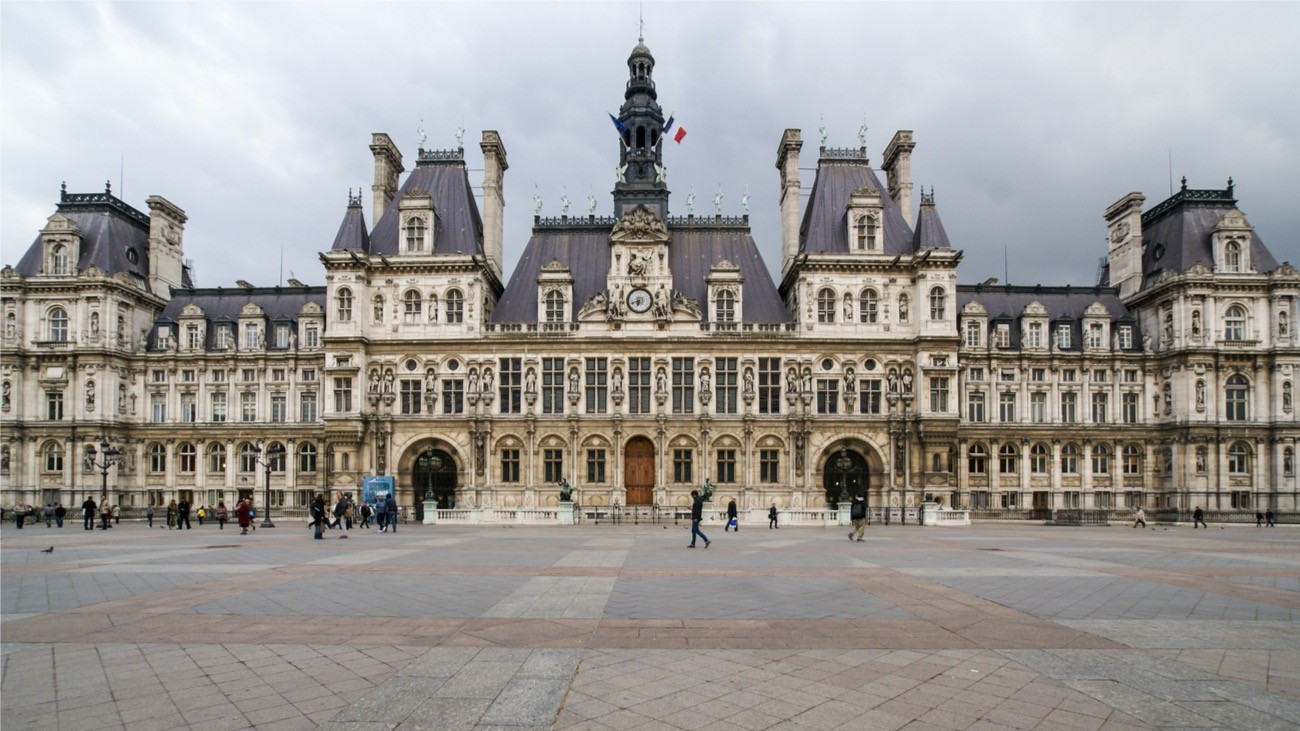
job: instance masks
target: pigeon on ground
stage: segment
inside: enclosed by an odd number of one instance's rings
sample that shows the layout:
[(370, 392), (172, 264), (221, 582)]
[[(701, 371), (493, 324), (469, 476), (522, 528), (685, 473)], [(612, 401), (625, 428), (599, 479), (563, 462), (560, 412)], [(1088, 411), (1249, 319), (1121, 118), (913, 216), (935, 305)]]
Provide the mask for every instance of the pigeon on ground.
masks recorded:
[(52, 553), (54, 550), (54, 546), (52, 546), (44, 550), (43, 548), (41, 551), (43, 553)]

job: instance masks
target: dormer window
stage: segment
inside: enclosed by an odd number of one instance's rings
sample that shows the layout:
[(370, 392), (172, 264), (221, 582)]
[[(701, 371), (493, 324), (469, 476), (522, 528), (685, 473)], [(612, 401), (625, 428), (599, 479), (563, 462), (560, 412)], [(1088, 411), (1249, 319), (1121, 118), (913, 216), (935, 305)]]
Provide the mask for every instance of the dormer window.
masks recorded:
[(857, 218), (856, 233), (856, 248), (860, 250), (867, 250), (869, 251), (877, 249), (877, 222), (875, 216), (864, 215)]
[(261, 343), (261, 328), (259, 324), (255, 323), (249, 323), (243, 326), (244, 336), (244, 347), (251, 349), (260, 347)]
[(55, 244), (50, 249), (49, 272), (51, 275), (60, 276), (67, 275), (69, 267), (68, 258), (68, 250), (66, 246), (62, 244)]
[(997, 347), (1006, 349), (1010, 347), (1010, 325), (1007, 323), (999, 323), (996, 328)]
[(232, 342), (232, 331), (231, 326), (227, 324), (217, 326), (215, 341), (214, 345), (217, 350), (225, 350), (229, 348)]
[(546, 294), (545, 301), (545, 321), (549, 323), (560, 323), (565, 321), (565, 307), (566, 303), (563, 295), (559, 290), (554, 290)]
[(290, 327), (286, 324), (278, 324), (275, 329), (275, 346), (281, 349), (285, 349), (289, 347), (290, 335)]
[(1100, 323), (1093, 323), (1089, 325), (1088, 336), (1088, 348), (1098, 349), (1102, 348), (1104, 344), (1103, 327)]
[(1231, 273), (1238, 273), (1242, 271), (1242, 253), (1240, 244), (1234, 241), (1226, 244), (1224, 248), (1224, 271)]
[(1042, 347), (1043, 341), (1043, 324), (1040, 322), (1032, 322), (1027, 325), (1025, 332), (1025, 346), (1036, 348)]
[(1129, 325), (1122, 325), (1118, 328), (1119, 340), (1119, 348), (1126, 350), (1133, 348), (1133, 328)]
[(1057, 327), (1056, 334), (1056, 345), (1058, 349), (1068, 349), (1072, 347), (1071, 330), (1069, 324), (1062, 324)]
[(424, 250), (425, 223), (423, 219), (419, 217), (413, 217), (408, 220), (406, 228), (406, 252), (417, 252)]
[(735, 322), (736, 316), (736, 307), (735, 296), (730, 290), (721, 290), (717, 293), (716, 302), (715, 322), (726, 323)]
[(965, 344), (969, 347), (979, 347), (981, 343), (982, 327), (982, 323), (978, 320), (967, 320), (965, 324)]

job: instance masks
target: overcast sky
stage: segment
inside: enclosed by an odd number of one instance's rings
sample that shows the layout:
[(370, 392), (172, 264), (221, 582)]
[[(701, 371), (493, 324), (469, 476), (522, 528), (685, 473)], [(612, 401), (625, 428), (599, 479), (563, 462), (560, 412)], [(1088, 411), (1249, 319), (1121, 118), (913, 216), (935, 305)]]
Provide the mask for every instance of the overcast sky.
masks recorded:
[[(822, 123), (832, 147), (856, 146), (864, 119), (873, 167), (896, 129), (914, 130), (913, 181), (934, 190), (952, 244), (966, 253), (958, 275), (963, 284), (1003, 276), (1005, 250), (1012, 284), (1092, 284), (1106, 247), (1102, 211), (1131, 190), (1145, 193), (1148, 208), (1166, 197), (1183, 174), (1193, 188), (1221, 188), (1233, 175), (1240, 206), (1279, 261), (1300, 262), (1300, 42), (1300, 4), (1059, 4), (695, 3), (645, 2), (643, 35), (654, 56), (659, 101), (689, 132), (683, 143), (664, 147), (673, 214), (686, 214), (685, 196), (694, 188), (696, 213), (709, 213), (720, 184), (725, 215), (737, 215), (747, 185), (753, 234), (771, 270), (779, 267), (777, 144), (785, 127), (803, 129), (802, 167), (814, 168)], [(585, 213), (588, 192), (598, 198), (597, 214), (610, 214), (618, 142), (608, 116), (621, 105), (628, 56), (638, 37), (637, 3), (28, 3), (0, 2), (0, 260), (14, 265), (56, 207), (60, 180), (74, 192), (97, 192), (111, 179), (115, 193), (143, 211), (148, 195), (162, 195), (188, 212), (185, 245), (199, 286), (276, 285), (282, 249), (285, 276), (323, 284), (317, 253), (331, 244), (344, 213), (348, 188), (362, 187), (370, 226), (371, 132), (389, 132), (413, 168), (421, 123), (431, 148), (453, 148), (462, 123), (472, 182), (482, 184), (481, 130), (499, 130), (507, 150), (505, 253), (507, 276), (529, 238), (535, 190), (544, 200), (543, 215), (558, 215), (563, 193), (574, 201), (571, 214)]]

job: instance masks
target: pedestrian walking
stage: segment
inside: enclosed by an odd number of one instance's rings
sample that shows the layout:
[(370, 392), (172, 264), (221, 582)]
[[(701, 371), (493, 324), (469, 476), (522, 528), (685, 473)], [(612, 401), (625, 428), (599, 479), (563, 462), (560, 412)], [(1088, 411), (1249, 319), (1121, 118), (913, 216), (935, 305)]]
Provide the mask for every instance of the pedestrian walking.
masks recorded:
[(350, 503), (346, 494), (341, 494), (334, 507), (335, 527), (339, 527), (342, 532), (340, 538), (348, 538), (348, 523), (347, 514), (350, 509)]
[(1266, 511), (1265, 515), (1266, 523), (1266, 527), (1275, 527), (1274, 518), (1274, 514), (1271, 508)]
[(369, 529), (372, 513), (372, 509), (369, 503), (362, 503), (360, 507), (361, 521), (359, 528)]
[(1137, 529), (1139, 525), (1144, 528), (1147, 527), (1146, 524), (1144, 509), (1139, 507), (1135, 515), (1135, 520), (1133, 528)]
[(146, 507), (146, 514), (147, 526), (152, 529), (153, 526), (154, 510), (154, 506), (151, 504)]
[(14, 510), (16, 529), (23, 529), (27, 514), (27, 510), (25, 506), (21, 504), (15, 506)]
[(724, 533), (733, 528), (738, 532), (738, 515), (737, 506), (734, 498), (729, 500), (726, 510), (727, 510), (727, 524), (724, 528)]
[(850, 542), (855, 539), (859, 542), (863, 542), (866, 523), (866, 508), (864, 496), (855, 494), (852, 498), (850, 509), (850, 516), (853, 528), (848, 535)]
[(1193, 513), (1194, 522), (1193, 526), (1194, 530), (1198, 524), (1202, 527), (1208, 529), (1208, 526), (1205, 522), (1204, 517), (1204, 513), (1201, 507), (1196, 506)]
[(93, 498), (88, 496), (82, 505), (83, 523), (84, 530), (93, 530), (95, 517), (96, 516), (97, 506)]
[(111, 526), (110, 522), (112, 515), (112, 507), (108, 504), (106, 495), (101, 497), (100, 513), (101, 521), (100, 530), (108, 530)]
[(704, 501), (698, 490), (692, 490), (691, 495), (693, 500), (691, 512), (692, 529), (691, 542), (688, 546), (690, 548), (696, 548), (696, 536), (704, 540), (704, 546), (707, 550), (711, 543), (699, 528), (703, 515), (703, 505)]
[(204, 523), (204, 520), (206, 516), (206, 511), (204, 506), (200, 506), (196, 512), (196, 516), (201, 527)]
[(391, 531), (397, 533), (397, 516), (398, 510), (395, 499), (392, 493), (389, 493), (385, 499), (386, 510)]
[(112, 509), (112, 514), (114, 526), (120, 524), (121, 505), (114, 505)]
[(388, 514), (387, 509), (386, 496), (382, 496), (377, 499), (374, 512), (376, 524), (380, 532), (385, 532), (387, 529), (387, 524)]
[(219, 525), (219, 530), (224, 530), (224, 524), (228, 521), (229, 513), (223, 501), (219, 501), (215, 514), (216, 519)]
[(167, 513), (167, 526), (169, 530), (176, 526), (178, 510), (176, 500), (172, 499), (168, 504)]
[(57, 503), (55, 509), (55, 514), (54, 512), (56, 523), (58, 528), (62, 529), (67, 510), (61, 503)]
[(192, 529), (190, 521), (191, 504), (188, 499), (183, 497), (177, 505), (177, 515), (176, 524), (177, 530), (186, 529)]
[(43, 510), (43, 516), (45, 520), (46, 527), (51, 528), (54, 516), (54, 510), (53, 503), (48, 503)]
[(242, 530), (240, 535), (247, 535), (248, 529), (252, 522), (252, 509), (247, 498), (244, 498), (238, 505), (235, 511), (238, 519), (238, 523)]
[(326, 508), (324, 494), (318, 494), (313, 498), (310, 508), (310, 512), (314, 529), (314, 539), (323, 539), (323, 533), (326, 521)]
[(1264, 514), (1258, 510), (1255, 515), (1256, 519), (1256, 527), (1263, 527), (1264, 518)]
[(779, 529), (778, 520), (778, 510), (776, 505), (774, 502), (770, 508), (768, 513), (769, 521), (769, 529)]

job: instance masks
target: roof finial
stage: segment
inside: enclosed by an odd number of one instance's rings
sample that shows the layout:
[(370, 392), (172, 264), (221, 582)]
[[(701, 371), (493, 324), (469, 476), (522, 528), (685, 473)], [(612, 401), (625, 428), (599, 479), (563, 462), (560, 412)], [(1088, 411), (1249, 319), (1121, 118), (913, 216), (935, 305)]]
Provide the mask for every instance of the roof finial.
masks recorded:
[(105, 193), (111, 195), (111, 180), (106, 180), (106, 182)]
[(643, 2), (640, 2), (638, 11), (639, 17), (638, 40), (639, 44), (644, 42), (644, 29), (643, 6)]
[(819, 127), (820, 141), (820, 146), (824, 148), (827, 140), (827, 136), (826, 127), (824, 121), (824, 113), (820, 117), (821, 123)]
[(420, 124), (417, 128), (418, 146), (418, 150), (422, 152), (424, 149), (425, 143), (427, 139), (427, 135), (423, 127), (423, 119), (421, 116), (420, 120)]
[(1187, 178), (1186, 176), (1182, 176), (1181, 181), (1181, 190), (1185, 191), (1187, 188)]
[(66, 180), (61, 182), (61, 199), (66, 198), (67, 192), (67, 187)]
[(865, 113), (863, 117), (863, 122), (858, 131), (858, 136), (860, 143), (860, 148), (864, 150), (866, 149), (866, 136), (868, 128), (866, 121)]
[(1233, 196), (1234, 182), (1233, 177), (1229, 176), (1227, 183), (1227, 191), (1229, 196)]

